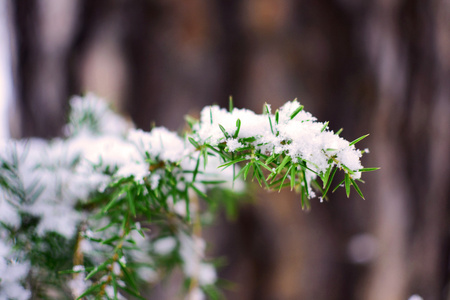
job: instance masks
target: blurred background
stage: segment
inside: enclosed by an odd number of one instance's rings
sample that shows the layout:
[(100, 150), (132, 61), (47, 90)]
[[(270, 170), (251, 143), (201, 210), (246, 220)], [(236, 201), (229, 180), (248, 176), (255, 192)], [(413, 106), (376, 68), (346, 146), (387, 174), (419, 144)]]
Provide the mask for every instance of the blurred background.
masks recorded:
[[(352, 140), (366, 133), (372, 134), (358, 145), (362, 149), (368, 147), (371, 152), (362, 159), (366, 167), (381, 167), (380, 171), (363, 174), (367, 183), (361, 186), (367, 200), (362, 200), (355, 192), (348, 200), (340, 189), (324, 204), (314, 199), (310, 213), (301, 211), (300, 196), (289, 192), (271, 193), (257, 188), (253, 204), (244, 205), (236, 221), (221, 220), (206, 234), (212, 245), (211, 256), (227, 256), (227, 264), (218, 275), (235, 283), (232, 289), (226, 292), (228, 299), (289, 300), (343, 300), (354, 299), (383, 300), (420, 299), (450, 299), (449, 253), (450, 247), (449, 189), (450, 167), (450, 0), (183, 0), (0, 0), (0, 136), (19, 138), (37, 136), (48, 138), (60, 135), (65, 120), (70, 96), (91, 91), (113, 102), (119, 111), (129, 116), (138, 127), (148, 130), (154, 124), (174, 130), (183, 130), (185, 114), (197, 114), (203, 106), (215, 103), (226, 107), (231, 94), (236, 107), (246, 107), (261, 113), (264, 102), (272, 103), (274, 109), (295, 97), (320, 121), (329, 121), (332, 130), (344, 129), (342, 137)], [(171, 299), (170, 285), (159, 289), (150, 299)]]

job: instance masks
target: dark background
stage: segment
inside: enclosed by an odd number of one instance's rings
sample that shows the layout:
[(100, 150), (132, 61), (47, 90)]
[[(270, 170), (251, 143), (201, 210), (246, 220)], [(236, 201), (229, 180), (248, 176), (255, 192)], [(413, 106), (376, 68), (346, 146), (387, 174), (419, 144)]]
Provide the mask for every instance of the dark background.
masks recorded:
[[(255, 205), (245, 205), (236, 222), (221, 221), (208, 235), (213, 244), (211, 255), (228, 256), (228, 264), (219, 275), (236, 283), (233, 290), (227, 292), (228, 299), (333, 300), (343, 299), (400, 300), (417, 293), (427, 300), (450, 299), (449, 274), (450, 32), (450, 2), (442, 0), (220, 0), (83, 0), (8, 0), (8, 5), (16, 108), (20, 113), (10, 120), (13, 137), (52, 137), (60, 135), (71, 95), (92, 91), (113, 102), (122, 113), (129, 115), (139, 128), (149, 129), (152, 123), (178, 131), (183, 128), (185, 113), (197, 114), (202, 107), (214, 103), (227, 106), (229, 94), (234, 97), (235, 106), (261, 111), (265, 101), (278, 108), (286, 101), (296, 98), (321, 121), (330, 121), (330, 129), (344, 128), (343, 136), (350, 141), (369, 132), (369, 137), (358, 144), (360, 148), (370, 147), (371, 152), (362, 159), (365, 167), (380, 166), (381, 170), (363, 175), (367, 183), (362, 188), (367, 200), (360, 199), (355, 192), (348, 200), (342, 191), (335, 192), (328, 204), (314, 200), (311, 212), (301, 212), (300, 196), (288, 192), (270, 193), (256, 188)], [(170, 286), (158, 289), (151, 299), (171, 298)]]

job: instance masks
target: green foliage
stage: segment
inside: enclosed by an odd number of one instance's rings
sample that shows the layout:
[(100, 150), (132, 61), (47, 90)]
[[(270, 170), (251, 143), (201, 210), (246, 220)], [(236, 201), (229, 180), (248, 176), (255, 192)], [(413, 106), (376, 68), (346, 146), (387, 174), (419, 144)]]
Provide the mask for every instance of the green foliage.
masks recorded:
[[(85, 101), (79, 98), (72, 101), (74, 107), (67, 126), (68, 136), (64, 139), (48, 145), (41, 158), (34, 153), (33, 142), (28, 146), (8, 146), (8, 155), (0, 155), (0, 205), (15, 211), (14, 218), (0, 221), (0, 234), (4, 243), (11, 247), (18, 263), (29, 264), (32, 271), (18, 280), (19, 284), (27, 288), (34, 299), (66, 299), (72, 296), (77, 299), (123, 299), (123, 294), (135, 299), (143, 299), (140, 293), (143, 286), (161, 283), (174, 269), (182, 269), (185, 285), (179, 289), (184, 294), (202, 293), (211, 299), (222, 299), (214, 268), (214, 263), (205, 258), (205, 243), (201, 236), (201, 228), (212, 224), (219, 211), (224, 210), (231, 220), (237, 217), (243, 193), (242, 189), (243, 181), (250, 179), (265, 189), (279, 191), (286, 186), (299, 194), (302, 208), (309, 209), (316, 189), (326, 200), (338, 170), (344, 173), (344, 180), (335, 187), (333, 192), (343, 184), (348, 197), (352, 186), (360, 196), (365, 198), (355, 180), (360, 180), (356, 173), (373, 171), (379, 168), (352, 169), (339, 160), (339, 151), (330, 148), (322, 150), (328, 166), (322, 170), (306, 157), (295, 156), (283, 147), (296, 142), (288, 138), (281, 139), (282, 122), (293, 122), (302, 117), (302, 122), (311, 123), (302, 106), (292, 103), (294, 109), (286, 113), (279, 109), (273, 115), (269, 105), (265, 103), (263, 117), (273, 138), (280, 142), (281, 150), (271, 149), (270, 142), (261, 141), (261, 134), (248, 135), (245, 118), (238, 116), (243, 112), (235, 107), (230, 97), (229, 114), (235, 119), (216, 120), (214, 108), (205, 109), (206, 123), (212, 126), (218, 122), (216, 129), (220, 136), (216, 140), (201, 138), (202, 121), (190, 117), (186, 118), (191, 130), (184, 139), (175, 136), (164, 129), (154, 129), (150, 134), (132, 129), (126, 138), (126, 122), (110, 111), (106, 105), (98, 103), (94, 96), (88, 95)], [(62, 228), (48, 227), (54, 216), (48, 213), (52, 208), (49, 203), (71, 214), (76, 221), (75, 235)], [(126, 152), (125, 162), (103, 153), (97, 154), (98, 149), (113, 150), (118, 147), (117, 157)], [(95, 179), (101, 182), (83, 191), (82, 186), (69, 193), (71, 185), (77, 186), (77, 181), (87, 184)], [(122, 126), (114, 133), (104, 118)], [(43, 176), (49, 171), (62, 175), (56, 180)], [(320, 133), (327, 133), (328, 123), (320, 124)], [(349, 143), (348, 148), (364, 139), (366, 135)], [(47, 153), (53, 153), (50, 165), (46, 159)], [(234, 189), (227, 187), (232, 180)], [(39, 171), (38, 176), (28, 175)], [(182, 145), (183, 149), (173, 149)]]

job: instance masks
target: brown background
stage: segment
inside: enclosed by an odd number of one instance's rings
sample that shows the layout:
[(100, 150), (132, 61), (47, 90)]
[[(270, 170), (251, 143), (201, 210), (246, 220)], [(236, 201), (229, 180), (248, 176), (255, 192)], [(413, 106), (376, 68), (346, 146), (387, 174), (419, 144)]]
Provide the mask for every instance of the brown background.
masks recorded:
[[(246, 205), (235, 223), (221, 221), (210, 236), (215, 241), (213, 255), (227, 255), (229, 265), (221, 270), (220, 276), (236, 282), (235, 290), (227, 292), (228, 299), (333, 300), (337, 299), (400, 300), (417, 293), (427, 300), (449, 299), (449, 266), (450, 32), (450, 2), (442, 0), (220, 0), (94, 0), (8, 0), (17, 109), (21, 119), (12, 118), (12, 132), (15, 137), (39, 136), (48, 137), (59, 135), (66, 116), (69, 96), (91, 90), (114, 102), (118, 109), (131, 117), (138, 127), (149, 129), (152, 123), (175, 130), (183, 128), (185, 113), (197, 113), (205, 105), (216, 103), (226, 107), (229, 95), (233, 95), (236, 107), (246, 107), (260, 112), (265, 101), (276, 107), (297, 97), (305, 107), (322, 121), (329, 120), (331, 129), (344, 128), (343, 136), (350, 140), (367, 133), (372, 135), (359, 144), (360, 148), (370, 147), (371, 153), (364, 158), (363, 165), (381, 167), (381, 171), (365, 174), (366, 184), (362, 187), (367, 200), (360, 200), (355, 193), (348, 200), (342, 191), (335, 193), (326, 205), (314, 200), (312, 212), (301, 212), (299, 196), (286, 192), (279, 194), (258, 190), (254, 205)], [(151, 299), (161, 299), (166, 292), (158, 291)]]

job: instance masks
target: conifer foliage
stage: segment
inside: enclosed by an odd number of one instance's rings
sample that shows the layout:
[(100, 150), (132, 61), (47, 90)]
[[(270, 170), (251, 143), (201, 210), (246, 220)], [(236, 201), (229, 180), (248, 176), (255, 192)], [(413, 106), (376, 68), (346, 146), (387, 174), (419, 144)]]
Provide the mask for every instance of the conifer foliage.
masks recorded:
[[(219, 207), (224, 206), (230, 214), (237, 210), (239, 197), (245, 192), (244, 180), (252, 179), (264, 188), (276, 190), (287, 187), (300, 193), (303, 209), (309, 209), (311, 200), (318, 194), (321, 200), (326, 198), (332, 188), (344, 187), (348, 196), (352, 187), (363, 197), (357, 181), (361, 181), (361, 173), (377, 168), (363, 168), (360, 159), (364, 152), (354, 147), (365, 135), (350, 143), (328, 129), (328, 123), (320, 123), (296, 101), (288, 102), (272, 114), (270, 105), (266, 104), (262, 115), (246, 109), (233, 108), (232, 101), (228, 110), (211, 105), (203, 109), (199, 120), (187, 117), (191, 130), (182, 136), (159, 126), (148, 132), (137, 129), (116, 113), (102, 100), (91, 93), (83, 97), (72, 97), (69, 121), (64, 130), (64, 137), (48, 141), (37, 139), (0, 142), (0, 299), (110, 299), (141, 298), (141, 287), (157, 284), (174, 269), (180, 269), (184, 277), (184, 285), (179, 287), (181, 299), (220, 299), (215, 261), (206, 256), (207, 245), (201, 234), (201, 228), (212, 223)], [(344, 179), (338, 184), (333, 180), (337, 171), (341, 171)]]

